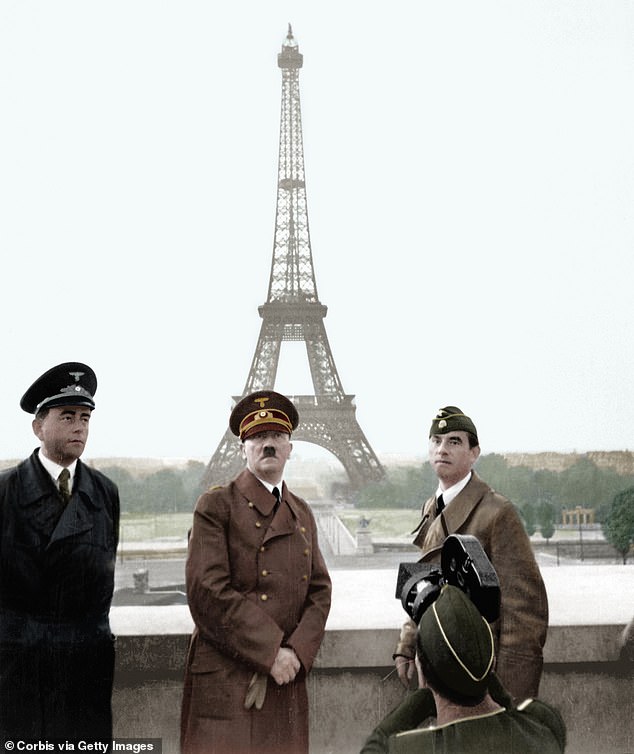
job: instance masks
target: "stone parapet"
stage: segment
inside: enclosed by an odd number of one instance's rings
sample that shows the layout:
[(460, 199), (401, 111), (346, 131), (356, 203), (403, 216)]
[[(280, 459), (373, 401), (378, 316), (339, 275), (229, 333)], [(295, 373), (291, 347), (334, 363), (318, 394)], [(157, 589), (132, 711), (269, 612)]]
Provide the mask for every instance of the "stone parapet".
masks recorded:
[[(631, 708), (634, 691), (633, 663), (619, 660), (620, 638), (634, 608), (631, 601), (634, 568), (625, 566), (582, 566), (543, 569), (551, 607), (551, 620), (544, 653), (546, 662), (539, 697), (559, 708), (567, 725), (569, 742), (566, 754), (631, 754), (634, 750), (634, 731)], [(333, 607), (324, 640), (308, 682), (311, 717), (311, 754), (351, 754), (358, 751), (366, 735), (386, 713), (403, 698), (404, 691), (395, 676), (391, 659), (399, 627), (404, 615), (393, 593), (393, 571), (333, 571)], [(117, 737), (162, 737), (164, 754), (178, 754), (178, 735), (183, 671), (192, 622), (186, 605), (158, 607), (117, 607), (110, 612), (117, 639), (117, 660), (113, 706)]]

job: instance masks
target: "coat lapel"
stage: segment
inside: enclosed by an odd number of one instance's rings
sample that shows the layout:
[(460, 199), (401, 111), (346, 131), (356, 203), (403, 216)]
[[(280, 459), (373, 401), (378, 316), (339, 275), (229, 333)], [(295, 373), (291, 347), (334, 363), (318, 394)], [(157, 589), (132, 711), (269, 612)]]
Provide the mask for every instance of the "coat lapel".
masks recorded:
[(291, 496), (285, 483), (283, 483), (280, 504), (266, 533), (264, 538), (264, 542), (274, 537), (288, 535), (294, 533), (297, 527), (295, 515), (291, 503)]
[(467, 485), (439, 516), (435, 516), (436, 500), (435, 496), (427, 500), (423, 508), (423, 517), (414, 544), (420, 547), (425, 542), (424, 560), (440, 551), (447, 536), (459, 532), (469, 518), (488, 490), (488, 486), (472, 470), (472, 477)]
[(92, 479), (86, 472), (82, 462), (78, 461), (76, 468), (73, 492), (71, 498), (67, 504), (54, 530), (49, 543), (49, 547), (55, 542), (65, 538), (78, 535), (93, 528), (93, 520), (92, 511), (99, 506), (93, 502), (97, 499)]
[(20, 503), (23, 507), (30, 526), (41, 536), (46, 540), (50, 538), (58, 522), (63, 510), (63, 504), (53, 481), (39, 460), (37, 449), (31, 456), (20, 464), (18, 472), (20, 481), (20, 486), (23, 492), (20, 498)]
[[(258, 511), (262, 516), (267, 517), (271, 516), (276, 502), (274, 497), (264, 486), (249, 470), (245, 469), (237, 478), (236, 484), (240, 492)], [(274, 537), (291, 534), (296, 530), (296, 524), (294, 515), (290, 506), (290, 494), (284, 482), (282, 489), (281, 501), (277, 511), (270, 522), (264, 537), (264, 542)]]

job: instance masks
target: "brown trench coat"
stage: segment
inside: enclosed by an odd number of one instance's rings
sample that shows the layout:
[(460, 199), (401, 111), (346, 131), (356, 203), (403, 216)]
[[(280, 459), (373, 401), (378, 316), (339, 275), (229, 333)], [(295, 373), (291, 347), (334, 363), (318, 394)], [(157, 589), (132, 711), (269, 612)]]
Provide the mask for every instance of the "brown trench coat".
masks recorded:
[[(501, 589), (501, 611), (499, 620), (492, 626), (496, 643), (497, 661), (496, 670), (504, 686), (516, 701), (537, 696), (543, 663), (542, 649), (545, 642), (548, 623), (548, 607), (546, 591), (528, 537), (518, 514), (510, 501), (491, 488), (472, 471), (472, 479), (440, 516), (435, 517), (436, 501), (434, 496), (423, 505), (422, 518), (414, 543), (422, 549), (422, 562), (440, 562), (440, 554), (443, 542), (449, 534), (470, 534), (477, 537), (497, 572)], [(410, 621), (403, 626), (396, 653), (413, 658), (415, 651), (415, 625)]]
[[(246, 469), (230, 485), (210, 490), (201, 496), (196, 505), (186, 568), (186, 578), (189, 606), (195, 625), (188, 653), (182, 710), (181, 747), (184, 754), (241, 754), (252, 751), (261, 754), (300, 754), (308, 751), (308, 708), (305, 678), (320, 647), (331, 602), (331, 582), (319, 548), (315, 521), (307, 503), (290, 492), (284, 483), (280, 508), (274, 513), (275, 497)], [(292, 647), (303, 666), (295, 681), (279, 687), (268, 674), (280, 646)], [(244, 709), (244, 701), (254, 672), (268, 676), (266, 697), (262, 709)]]

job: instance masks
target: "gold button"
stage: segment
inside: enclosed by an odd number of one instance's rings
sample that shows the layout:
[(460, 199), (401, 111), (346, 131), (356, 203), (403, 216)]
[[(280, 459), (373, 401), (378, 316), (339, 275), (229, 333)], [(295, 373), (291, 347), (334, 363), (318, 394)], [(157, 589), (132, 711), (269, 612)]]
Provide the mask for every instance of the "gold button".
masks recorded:
[(300, 527), (300, 529), (301, 533), (305, 533), (306, 532), (306, 528), (304, 526)]
[(305, 573), (302, 577), (303, 582), (308, 580), (308, 577)]
[(255, 524), (256, 528), (261, 528), (262, 525), (258, 520)]
[(305, 549), (304, 551), (304, 555), (307, 556), (310, 554), (310, 550), (309, 549)]
[(262, 594), (260, 598), (262, 602), (263, 601), (267, 601), (268, 600), (268, 596), (266, 594)]
[(265, 569), (263, 571), (262, 569), (261, 575), (265, 577), (267, 576), (269, 572)]
[(265, 552), (266, 548), (263, 546), (260, 547), (260, 552)]
[(248, 503), (248, 507), (253, 509), (254, 505), (250, 500)]

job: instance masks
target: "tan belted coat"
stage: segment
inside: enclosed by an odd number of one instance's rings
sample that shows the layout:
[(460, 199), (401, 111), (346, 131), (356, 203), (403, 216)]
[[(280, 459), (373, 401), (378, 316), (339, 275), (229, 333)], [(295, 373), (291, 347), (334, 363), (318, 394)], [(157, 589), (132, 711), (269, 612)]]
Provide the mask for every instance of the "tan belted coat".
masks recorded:
[[(542, 649), (545, 642), (548, 622), (548, 607), (546, 591), (529, 540), (517, 511), (509, 500), (496, 492), (472, 471), (472, 477), (467, 485), (440, 515), (436, 516), (436, 500), (433, 496), (423, 505), (422, 516), (414, 543), (422, 550), (421, 562), (440, 562), (441, 545), (449, 534), (469, 534), (477, 537), (496, 571), (500, 582), (501, 592), (501, 611), (499, 620), (492, 626), (496, 642), (497, 664), (496, 669), (502, 683), (516, 701), (537, 696), (543, 663)], [(396, 653), (412, 658), (415, 653), (415, 624), (410, 621), (403, 626)]]
[[(284, 483), (279, 509), (274, 513), (275, 497), (246, 469), (230, 485), (205, 492), (197, 501), (185, 572), (189, 605), (195, 626), (188, 653), (182, 711), (181, 745), (183, 754), (242, 754), (246, 752), (300, 754), (308, 751), (308, 708), (305, 678), (320, 647), (331, 602), (331, 582), (318, 545), (316, 523), (307, 503), (290, 492)], [(280, 646), (293, 648), (303, 667), (294, 682), (279, 687), (268, 674)], [(255, 672), (268, 677), (263, 709), (243, 708), (249, 683)]]

